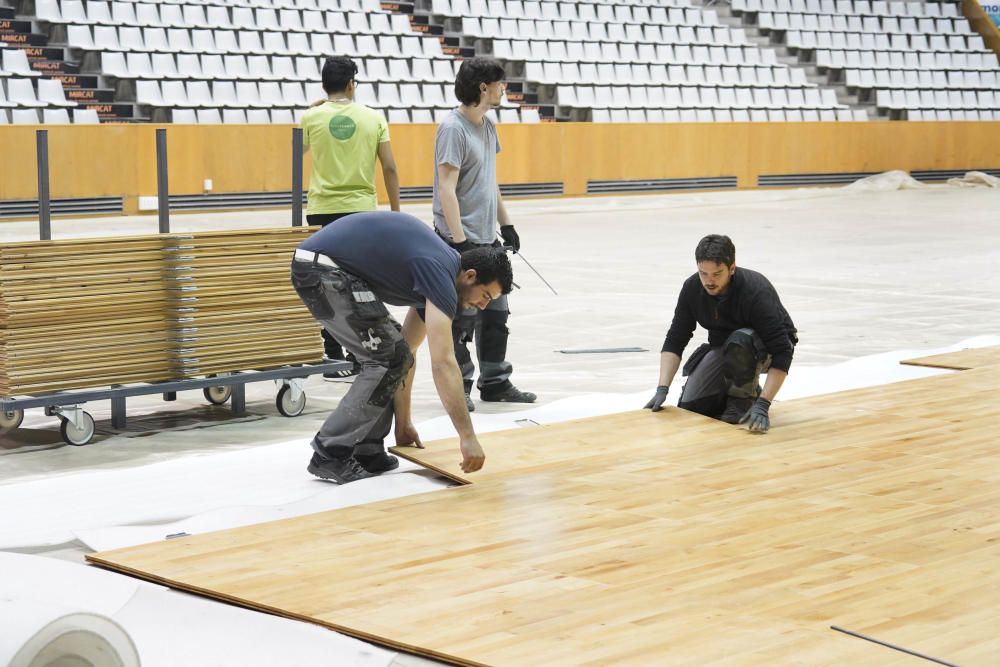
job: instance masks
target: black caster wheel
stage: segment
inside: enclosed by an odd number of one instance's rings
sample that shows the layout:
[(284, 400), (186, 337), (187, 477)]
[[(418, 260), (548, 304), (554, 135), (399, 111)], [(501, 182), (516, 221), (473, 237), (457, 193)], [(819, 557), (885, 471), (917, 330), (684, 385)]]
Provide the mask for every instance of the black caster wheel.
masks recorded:
[(300, 415), (304, 410), (306, 403), (306, 396), (305, 392), (301, 392), (297, 401), (293, 401), (291, 397), (292, 385), (283, 385), (276, 396), (276, 406), (281, 415), (288, 417), (294, 417)]

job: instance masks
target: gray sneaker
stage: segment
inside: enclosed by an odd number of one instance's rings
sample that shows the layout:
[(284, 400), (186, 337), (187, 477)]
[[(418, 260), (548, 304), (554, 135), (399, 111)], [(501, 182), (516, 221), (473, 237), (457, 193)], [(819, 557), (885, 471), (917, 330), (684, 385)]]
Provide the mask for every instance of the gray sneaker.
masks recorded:
[(467, 408), (470, 413), (475, 411), (475, 405), (469, 393), (465, 393), (465, 399)]
[(309, 473), (321, 479), (332, 481), (338, 484), (344, 484), (370, 477), (377, 476), (378, 473), (373, 473), (365, 470), (353, 456), (343, 459), (329, 459), (321, 457), (318, 453), (314, 453), (307, 469)]

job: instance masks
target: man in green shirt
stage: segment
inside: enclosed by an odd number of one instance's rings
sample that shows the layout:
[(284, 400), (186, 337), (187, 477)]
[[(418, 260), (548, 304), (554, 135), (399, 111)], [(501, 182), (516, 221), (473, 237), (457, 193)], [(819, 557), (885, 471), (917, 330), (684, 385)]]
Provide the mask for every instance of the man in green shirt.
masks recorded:
[[(301, 121), (305, 151), (312, 151), (313, 158), (308, 191), (307, 224), (323, 226), (352, 213), (376, 210), (375, 169), (376, 158), (380, 164), (392, 211), (399, 211), (399, 180), (390, 142), (388, 126), (382, 114), (355, 101), (357, 66), (349, 57), (337, 56), (327, 58), (322, 71), (322, 85), (329, 98), (306, 110)], [(329, 359), (344, 359), (345, 355), (340, 344), (324, 328), (323, 333), (325, 354)], [(359, 370), (355, 361), (354, 369), (323, 375), (330, 379), (355, 375)]]

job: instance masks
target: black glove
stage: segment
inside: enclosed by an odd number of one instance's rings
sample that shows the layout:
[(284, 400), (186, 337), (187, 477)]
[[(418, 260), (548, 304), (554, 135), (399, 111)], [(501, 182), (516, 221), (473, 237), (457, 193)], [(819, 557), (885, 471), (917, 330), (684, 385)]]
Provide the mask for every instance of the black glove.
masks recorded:
[(514, 253), (518, 252), (520, 248), (520, 241), (519, 236), (513, 225), (505, 225), (500, 227), (500, 233), (505, 245), (511, 247)]
[(450, 246), (461, 254), (467, 251), (475, 249), (477, 246), (466, 238), (462, 242), (456, 243), (452, 241), (448, 241)]
[(746, 423), (749, 431), (754, 432), (766, 433), (770, 427), (768, 412), (771, 403), (769, 400), (759, 397), (738, 423), (742, 424)]
[(669, 389), (669, 385), (659, 385), (657, 388), (653, 398), (644, 406), (644, 409), (650, 409), (654, 412), (661, 411)]

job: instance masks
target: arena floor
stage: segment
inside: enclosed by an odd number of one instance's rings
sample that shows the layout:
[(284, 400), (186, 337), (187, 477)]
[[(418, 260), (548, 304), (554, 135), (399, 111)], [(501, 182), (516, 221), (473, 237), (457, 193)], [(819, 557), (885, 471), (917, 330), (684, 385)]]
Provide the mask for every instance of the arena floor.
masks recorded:
[[(992, 284), (1000, 258), (1000, 190), (932, 186), (916, 190), (867, 191), (827, 189), (509, 201), (508, 210), (521, 235), (524, 255), (560, 293), (555, 297), (521, 261), (514, 259), (515, 281), (521, 286), (511, 297), (509, 358), (516, 368), (512, 379), (520, 388), (538, 393), (540, 406), (587, 394), (640, 394), (655, 387), (659, 350), (682, 281), (695, 270), (693, 247), (705, 233), (729, 234), (737, 246), (737, 265), (759, 270), (772, 280), (801, 334), (790, 375), (880, 353), (939, 348), (970, 337), (1000, 333), (1000, 301)], [(98, 421), (99, 441), (80, 449), (61, 445), (57, 419), (29, 410), (20, 433), (0, 440), (0, 488), (103, 471), (122, 474), (166, 461), (259, 448), (298, 439), (306, 443), (348, 384), (312, 378), (307, 385), (308, 411), (294, 420), (277, 415), (273, 386), (248, 385), (246, 418), (229, 419), (225, 408), (207, 407), (199, 392), (181, 396), (173, 404), (143, 398), (129, 400), (130, 433), (116, 434), (110, 428), (110, 405), (87, 406)], [(171, 223), (175, 231), (283, 226), (291, 219), (287, 211), (175, 215)], [(127, 235), (156, 230), (156, 217), (54, 220), (54, 236)], [(415, 421), (419, 424), (442, 416), (424, 351), (418, 358), (418, 373), (413, 396)], [(79, 560), (86, 547), (69, 539), (58, 544), (20, 543), (15, 550)], [(30, 240), (38, 234), (34, 223), (5, 223), (0, 228), (2, 240)], [(476, 421), (520, 410), (525, 407), (478, 403)], [(561, 354), (559, 350), (640, 347), (646, 352), (609, 354)], [(410, 205), (403, 210), (429, 221), (429, 205)], [(67, 500), (47, 497), (41, 504)]]

